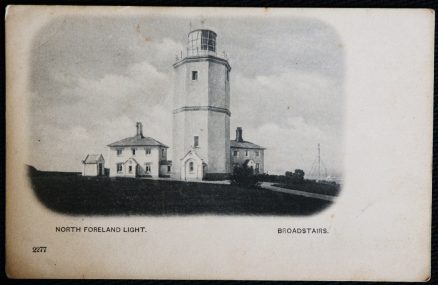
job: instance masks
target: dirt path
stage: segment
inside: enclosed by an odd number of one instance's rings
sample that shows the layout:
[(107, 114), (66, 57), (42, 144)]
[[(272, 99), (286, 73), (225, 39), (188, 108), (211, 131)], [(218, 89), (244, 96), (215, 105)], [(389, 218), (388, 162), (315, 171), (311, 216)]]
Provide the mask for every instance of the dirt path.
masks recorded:
[(168, 177), (141, 177), (138, 179), (153, 180), (174, 181), (183, 182), (205, 183), (206, 184), (215, 184), (228, 185), (230, 184), (230, 180), (213, 181), (201, 180), (185, 180), (187, 181), (175, 179)]
[(275, 183), (266, 182), (262, 182), (261, 187), (268, 190), (286, 193), (305, 197), (314, 198), (329, 201), (333, 201), (337, 198), (336, 197), (327, 195), (312, 193), (301, 191), (283, 188), (275, 186), (272, 185)]

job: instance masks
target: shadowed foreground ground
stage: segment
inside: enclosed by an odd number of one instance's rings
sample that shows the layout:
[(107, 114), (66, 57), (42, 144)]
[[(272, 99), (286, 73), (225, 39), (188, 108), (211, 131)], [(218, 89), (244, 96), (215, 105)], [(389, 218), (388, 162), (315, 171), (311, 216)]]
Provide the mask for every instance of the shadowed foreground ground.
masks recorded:
[(75, 175), (54, 175), (49, 173), (45, 174), (41, 172), (37, 175), (30, 176), (34, 191), (39, 200), (46, 206), (54, 211), (74, 215), (182, 215), (205, 214), (234, 215), (308, 215), (316, 213), (329, 206), (332, 202), (303, 197), (261, 189), (248, 189), (230, 185), (225, 185), (181, 182), (177, 181), (161, 181), (132, 179), (126, 178), (111, 179), (107, 177), (94, 178), (88, 178)]

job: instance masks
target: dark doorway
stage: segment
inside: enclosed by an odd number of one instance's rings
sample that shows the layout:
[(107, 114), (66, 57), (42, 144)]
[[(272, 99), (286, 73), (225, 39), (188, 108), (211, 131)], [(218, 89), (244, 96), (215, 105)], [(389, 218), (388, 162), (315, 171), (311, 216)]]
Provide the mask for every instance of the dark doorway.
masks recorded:
[(98, 170), (97, 168), (98, 172), (98, 176), (104, 175), (103, 174), (103, 165), (100, 163), (98, 163)]

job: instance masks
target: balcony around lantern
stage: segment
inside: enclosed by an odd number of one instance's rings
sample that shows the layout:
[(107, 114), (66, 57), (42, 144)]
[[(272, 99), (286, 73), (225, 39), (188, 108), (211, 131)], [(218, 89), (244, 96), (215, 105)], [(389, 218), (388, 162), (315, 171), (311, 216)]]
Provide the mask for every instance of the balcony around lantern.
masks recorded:
[(203, 58), (213, 58), (224, 63), (229, 66), (227, 56), (224, 52), (218, 55), (217, 51), (216, 38), (217, 37), (216, 33), (210, 30), (202, 29), (192, 30), (188, 35), (188, 38), (186, 51), (185, 56), (182, 51), (176, 57), (175, 67), (184, 61), (192, 59)]

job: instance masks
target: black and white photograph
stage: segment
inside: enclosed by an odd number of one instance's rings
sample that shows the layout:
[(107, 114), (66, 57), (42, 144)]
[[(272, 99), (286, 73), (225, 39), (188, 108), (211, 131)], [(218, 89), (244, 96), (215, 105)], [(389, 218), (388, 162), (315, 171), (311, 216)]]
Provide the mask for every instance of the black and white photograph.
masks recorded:
[(28, 161), (29, 173), (35, 193), (42, 203), (55, 211), (73, 214), (105, 215), (111, 214), (170, 215), (198, 214), (241, 215), (308, 215), (316, 213), (331, 205), (341, 191), (343, 163), (344, 53), (341, 40), (333, 28), (321, 21), (306, 17), (274, 18), (181, 17), (156, 15), (152, 16), (123, 17), (73, 16), (56, 18), (41, 29), (34, 39), (34, 47), (31, 54), (30, 143), (33, 147)]
[(11, 278), (247, 280), (391, 281), (422, 281), (430, 279), (431, 179), (433, 99), (434, 11), (425, 9), (354, 9), (153, 7), (33, 6), (9, 6), (6, 12), (6, 174), (6, 272)]

